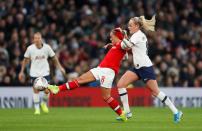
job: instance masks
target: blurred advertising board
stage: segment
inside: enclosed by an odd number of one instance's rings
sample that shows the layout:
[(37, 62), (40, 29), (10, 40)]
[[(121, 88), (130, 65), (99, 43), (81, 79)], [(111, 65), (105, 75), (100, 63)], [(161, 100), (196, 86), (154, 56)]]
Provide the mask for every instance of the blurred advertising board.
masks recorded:
[[(167, 87), (165, 88), (161, 88), (161, 91), (165, 92), (169, 98), (170, 98), (172, 102), (173, 101), (176, 106), (181, 107), (202, 107), (202, 88), (179, 88)], [(155, 98), (154, 101), (154, 106), (159, 107), (165, 106), (165, 105), (161, 103), (161, 101)]]
[[(91, 88), (84, 87), (82, 88), (81, 88), (74, 90), (62, 92), (56, 95), (50, 95), (49, 105), (54, 107), (57, 106), (77, 106), (96, 107), (103, 107), (108, 105), (103, 101), (103, 100), (101, 96), (101, 92), (100, 88), (96, 88), (90, 87)], [(129, 99), (130, 105), (133, 106), (152, 106), (153, 101), (149, 90), (144, 88), (134, 88), (132, 89), (128, 89)], [(117, 90), (117, 88), (113, 88), (112, 91), (112, 95), (115, 99), (119, 100), (119, 96)]]
[[(0, 108), (29, 108), (33, 107), (33, 103), (32, 98), (33, 92), (31, 87), (0, 87)], [(40, 93), (40, 97), (42, 97), (42, 93)]]
[[(70, 106), (77, 107), (83, 106), (86, 107), (104, 107), (108, 105), (103, 101), (103, 100), (101, 96), (101, 92), (100, 88), (86, 87), (81, 87), (81, 88), (74, 90), (62, 92), (56, 95), (51, 94), (50, 97), (49, 102), (49, 106), (54, 107), (72, 107)], [(33, 92), (31, 87), (0, 87), (0, 108), (32, 108), (33, 106), (32, 96)], [(161, 88), (162, 91), (166, 93), (175, 104), (176, 105), (180, 107), (202, 107), (202, 88)], [(150, 106), (155, 105), (153, 106), (160, 107), (165, 106), (157, 99), (151, 96), (151, 94), (149, 90), (145, 88), (132, 88), (128, 90), (130, 106)], [(116, 88), (112, 88), (112, 95), (115, 99), (119, 100), (119, 96)], [(43, 91), (42, 93), (41, 91), (40, 96), (42, 99)]]
[[(103, 107), (108, 105), (103, 101), (103, 100), (101, 96), (101, 92), (100, 88), (86, 87), (81, 87), (81, 88), (74, 90), (62, 92), (56, 95), (51, 94), (50, 97), (49, 101), (49, 105), (53, 107), (59, 107), (57, 106), (64, 107), (62, 106), (67, 107), (71, 106), (78, 107), (76, 106), (96, 107)], [(0, 108), (29, 108), (33, 107), (32, 94), (33, 94), (32, 89), (31, 87), (0, 87)], [(152, 104), (152, 99), (149, 90), (142, 88), (134, 88), (128, 90), (130, 105), (133, 106), (151, 106)], [(112, 88), (112, 95), (115, 99), (119, 100), (119, 96), (116, 88)], [(43, 92), (41, 92), (40, 94), (41, 100), (42, 98)]]

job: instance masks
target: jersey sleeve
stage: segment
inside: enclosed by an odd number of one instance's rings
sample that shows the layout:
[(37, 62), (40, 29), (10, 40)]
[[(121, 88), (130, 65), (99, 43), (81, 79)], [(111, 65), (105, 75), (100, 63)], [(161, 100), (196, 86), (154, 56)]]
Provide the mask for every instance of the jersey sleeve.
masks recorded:
[(116, 45), (116, 46), (118, 49), (122, 49), (121, 44), (121, 42)]
[(55, 54), (52, 48), (48, 45), (47, 44), (48, 48), (48, 56), (51, 57), (55, 56)]
[(138, 35), (133, 35), (130, 39), (129, 41), (135, 45), (138, 44), (138, 39), (140, 39), (136, 36)]
[(123, 39), (121, 43), (121, 48), (125, 50), (126, 49), (130, 49), (133, 45), (134, 47), (134, 44), (126, 39)]
[(30, 48), (31, 47), (28, 47), (24, 55), (25, 58), (31, 58), (31, 55), (30, 50), (31, 52)]

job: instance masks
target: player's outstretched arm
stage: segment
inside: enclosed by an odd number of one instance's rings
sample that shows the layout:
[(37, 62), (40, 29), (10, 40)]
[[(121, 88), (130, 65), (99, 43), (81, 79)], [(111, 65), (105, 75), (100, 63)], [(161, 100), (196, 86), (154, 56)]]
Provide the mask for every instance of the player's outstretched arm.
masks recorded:
[(112, 43), (109, 43), (107, 44), (102, 48), (109, 49), (113, 46)]
[(20, 81), (23, 79), (24, 75), (24, 71), (25, 67), (30, 61), (30, 59), (25, 57), (22, 62), (20, 73), (19, 73), (18, 77)]
[(131, 42), (125, 38), (124, 38), (121, 43), (121, 48), (125, 50), (127, 50), (131, 49), (134, 45), (135, 44)]
[(66, 77), (66, 71), (65, 70), (60, 63), (57, 57), (55, 56), (53, 56), (52, 59), (56, 67), (59, 68), (63, 75)]

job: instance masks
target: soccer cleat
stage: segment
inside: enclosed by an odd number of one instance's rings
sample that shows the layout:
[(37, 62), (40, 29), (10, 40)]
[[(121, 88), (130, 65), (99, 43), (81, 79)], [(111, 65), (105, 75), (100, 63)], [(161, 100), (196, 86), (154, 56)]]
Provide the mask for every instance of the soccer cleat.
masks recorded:
[[(132, 118), (132, 114), (133, 113), (129, 112), (125, 114), (127, 118), (128, 119)], [(116, 120), (121, 121), (122, 121), (121, 117), (119, 115), (116, 119)]]
[(119, 121), (121, 121), (126, 122), (127, 120), (126, 114), (123, 112), (122, 113), (119, 117), (120, 118)]
[(35, 109), (34, 115), (40, 115), (40, 109)]
[(174, 121), (175, 123), (179, 123), (180, 122), (183, 115), (184, 114), (180, 111), (179, 111), (175, 114), (174, 115)]
[(41, 105), (41, 107), (44, 113), (49, 113), (49, 110), (46, 104), (47, 103), (42, 102)]
[(48, 85), (48, 87), (47, 87), (53, 94), (57, 94), (59, 91), (59, 87), (55, 85)]

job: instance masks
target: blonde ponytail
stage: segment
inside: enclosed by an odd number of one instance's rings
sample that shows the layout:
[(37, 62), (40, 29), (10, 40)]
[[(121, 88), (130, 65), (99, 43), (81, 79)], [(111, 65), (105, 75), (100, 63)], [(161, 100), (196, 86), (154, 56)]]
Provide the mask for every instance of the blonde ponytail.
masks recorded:
[(147, 31), (155, 31), (155, 26), (156, 22), (155, 15), (151, 18), (153, 19), (148, 20), (144, 18), (146, 17), (142, 16), (139, 17), (139, 22), (142, 28)]

